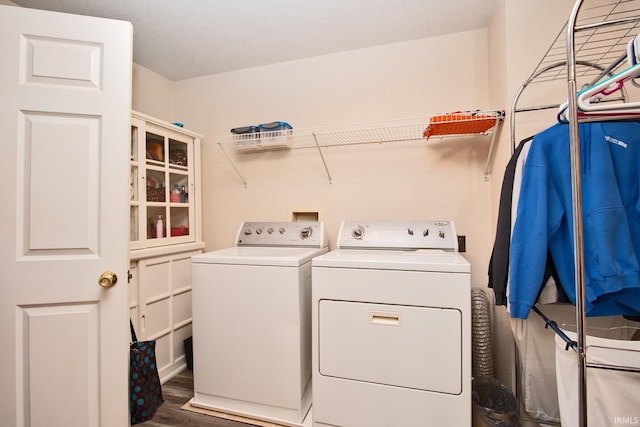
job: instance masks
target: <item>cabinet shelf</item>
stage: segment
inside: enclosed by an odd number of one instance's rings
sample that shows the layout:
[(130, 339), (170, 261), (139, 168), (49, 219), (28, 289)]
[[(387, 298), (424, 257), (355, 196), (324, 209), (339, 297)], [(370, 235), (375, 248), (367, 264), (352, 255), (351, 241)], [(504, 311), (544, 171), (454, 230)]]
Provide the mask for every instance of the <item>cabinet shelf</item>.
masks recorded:
[(431, 138), (440, 138), (480, 136), (491, 136), (491, 144), (485, 170), (485, 180), (491, 172), (491, 161), (497, 128), (504, 119), (504, 110), (486, 111), (477, 110), (470, 112), (459, 112), (433, 116), (429, 122), (423, 117), (419, 117), (313, 128), (306, 128), (238, 135), (234, 134), (217, 137), (216, 141), (242, 180), (246, 188), (247, 183), (229, 154), (230, 151), (245, 154), (267, 151), (313, 148), (318, 150), (330, 182), (331, 178), (322, 150), (330, 147), (401, 142), (425, 141)]

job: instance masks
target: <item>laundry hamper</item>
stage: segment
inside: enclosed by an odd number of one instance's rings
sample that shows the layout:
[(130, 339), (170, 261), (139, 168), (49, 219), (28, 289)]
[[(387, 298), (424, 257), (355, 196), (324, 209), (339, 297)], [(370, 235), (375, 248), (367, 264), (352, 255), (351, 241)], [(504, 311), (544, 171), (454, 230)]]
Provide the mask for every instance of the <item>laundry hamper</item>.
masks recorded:
[[(640, 426), (640, 406), (639, 401), (640, 373), (596, 368), (587, 368), (586, 382), (587, 386), (587, 415), (590, 426), (613, 426), (617, 425)], [(561, 421), (562, 426), (570, 427), (576, 425), (578, 418), (578, 355), (573, 349), (566, 350), (566, 343), (561, 337), (556, 335), (556, 373)], [(617, 340), (586, 335), (586, 362), (613, 365), (619, 367), (625, 366), (640, 369), (640, 341)], [(571, 340), (576, 340), (576, 333), (564, 331)]]

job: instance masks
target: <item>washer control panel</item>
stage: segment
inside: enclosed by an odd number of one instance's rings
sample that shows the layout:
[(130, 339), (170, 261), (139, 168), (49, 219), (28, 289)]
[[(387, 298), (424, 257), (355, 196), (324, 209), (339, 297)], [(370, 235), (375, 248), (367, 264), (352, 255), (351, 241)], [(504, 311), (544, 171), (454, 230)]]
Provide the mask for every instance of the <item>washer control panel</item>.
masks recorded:
[(237, 246), (293, 246), (316, 247), (322, 248), (328, 245), (323, 223), (321, 222), (306, 221), (302, 222), (243, 222), (236, 238)]
[(346, 248), (391, 249), (439, 249), (453, 251), (458, 251), (458, 241), (453, 221), (445, 220), (441, 221), (346, 221), (342, 223), (338, 239), (338, 248)]

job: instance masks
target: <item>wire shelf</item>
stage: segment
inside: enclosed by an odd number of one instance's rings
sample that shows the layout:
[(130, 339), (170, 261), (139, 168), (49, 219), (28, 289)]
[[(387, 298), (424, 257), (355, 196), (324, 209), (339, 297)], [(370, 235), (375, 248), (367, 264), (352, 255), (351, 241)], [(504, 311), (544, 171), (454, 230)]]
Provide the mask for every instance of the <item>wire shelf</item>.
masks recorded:
[(341, 146), (410, 141), (423, 141), (431, 137), (486, 135), (490, 133), (498, 121), (504, 120), (504, 111), (486, 111), (477, 110), (461, 112), (449, 113), (433, 116), (428, 120), (424, 117), (416, 117), (372, 122), (356, 123), (313, 128), (306, 128), (238, 135), (234, 134), (217, 137), (217, 143), (227, 148), (243, 153), (253, 153), (262, 151)]
[(217, 143), (226, 147), (245, 153), (273, 150), (326, 147), (375, 143), (419, 140), (423, 139), (422, 133), (426, 125), (427, 120), (422, 117), (401, 119), (311, 128), (302, 128), (283, 131), (268, 132), (240, 135), (227, 135), (217, 137)]
[(233, 151), (242, 154), (268, 151), (313, 148), (317, 149), (321, 157), (330, 182), (331, 177), (323, 155), (322, 150), (330, 147), (399, 142), (424, 141), (431, 137), (464, 137), (478, 135), (482, 136), (491, 135), (491, 142), (485, 170), (485, 180), (491, 169), (491, 162), (497, 126), (504, 118), (504, 111), (486, 111), (476, 110), (433, 116), (429, 121), (424, 117), (418, 117), (311, 128), (305, 128), (218, 136), (216, 141), (246, 186), (247, 184), (228, 152)]

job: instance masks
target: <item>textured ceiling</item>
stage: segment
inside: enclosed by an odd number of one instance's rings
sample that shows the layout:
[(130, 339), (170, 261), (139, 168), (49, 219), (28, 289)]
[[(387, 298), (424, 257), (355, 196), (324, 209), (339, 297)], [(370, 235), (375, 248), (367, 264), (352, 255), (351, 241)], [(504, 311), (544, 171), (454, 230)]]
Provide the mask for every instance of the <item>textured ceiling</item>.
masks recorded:
[(171, 80), (178, 80), (286, 61), (481, 28), (485, 28), (499, 0), (11, 0), (16, 4), (26, 7), (131, 21), (134, 28), (134, 61)]

